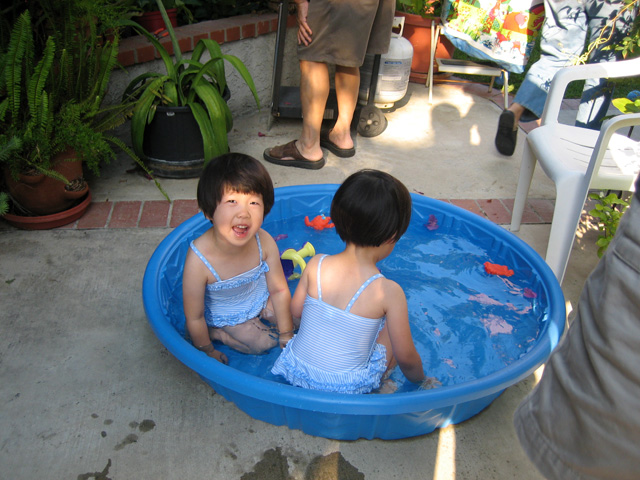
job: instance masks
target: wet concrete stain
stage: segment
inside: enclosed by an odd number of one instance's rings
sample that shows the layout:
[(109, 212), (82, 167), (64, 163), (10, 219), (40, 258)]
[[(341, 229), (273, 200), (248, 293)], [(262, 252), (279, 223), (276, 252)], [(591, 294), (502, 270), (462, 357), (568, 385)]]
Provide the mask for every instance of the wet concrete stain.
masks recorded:
[(253, 472), (246, 473), (242, 475), (241, 480), (293, 480), (288, 471), (288, 463), (287, 458), (283, 455), (280, 447), (268, 450), (263, 453), (263, 457), (254, 467)]
[(118, 451), (121, 450), (127, 446), (138, 441), (138, 436), (135, 434), (130, 434), (125, 437), (125, 439), (114, 447), (114, 450)]
[(112, 480), (107, 475), (111, 466), (111, 459), (108, 459), (107, 465), (105, 467), (101, 472), (95, 472), (82, 474), (78, 475), (77, 480), (88, 480), (92, 478), (96, 480)]
[[(325, 456), (317, 456), (312, 459), (305, 471), (304, 480), (365, 480), (365, 475), (352, 465), (342, 456), (341, 452), (335, 452)], [(240, 480), (292, 480), (293, 478), (289, 473), (288, 458), (282, 454), (280, 447), (264, 451), (263, 457), (254, 467), (254, 471), (244, 474)]]
[(142, 432), (145, 433), (153, 429), (156, 425), (154, 421), (149, 419), (146, 419), (139, 423), (137, 421), (133, 421), (129, 423), (129, 426), (133, 429), (138, 429)]
[(155, 424), (156, 425), (154, 421), (149, 419), (145, 419), (140, 423), (139, 427), (138, 427), (141, 432), (145, 433), (155, 428)]
[[(155, 421), (149, 419), (145, 419), (140, 422), (134, 421), (129, 422), (129, 427), (133, 429), (138, 429), (141, 433), (146, 433), (154, 429), (156, 425)], [(123, 440), (114, 447), (114, 450), (118, 451), (133, 443), (137, 442), (139, 438), (137, 434), (131, 433)], [(106, 426), (112, 425), (115, 422), (111, 419), (105, 419), (103, 423)], [(106, 438), (108, 434), (106, 430), (102, 430), (100, 434), (102, 438)], [(91, 417), (95, 419), (99, 418), (98, 413), (92, 413)]]
[(313, 459), (308, 466), (305, 473), (305, 480), (365, 480), (365, 475), (352, 465), (342, 456), (341, 452), (335, 452), (325, 456), (318, 456)]

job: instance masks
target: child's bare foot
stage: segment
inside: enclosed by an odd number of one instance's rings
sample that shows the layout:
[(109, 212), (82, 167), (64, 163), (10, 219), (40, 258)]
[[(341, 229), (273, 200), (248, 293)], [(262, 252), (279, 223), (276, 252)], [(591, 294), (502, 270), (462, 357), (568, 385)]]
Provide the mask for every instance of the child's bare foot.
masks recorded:
[(436, 388), (442, 386), (441, 382), (434, 377), (426, 377), (420, 385), (418, 390), (426, 390)]

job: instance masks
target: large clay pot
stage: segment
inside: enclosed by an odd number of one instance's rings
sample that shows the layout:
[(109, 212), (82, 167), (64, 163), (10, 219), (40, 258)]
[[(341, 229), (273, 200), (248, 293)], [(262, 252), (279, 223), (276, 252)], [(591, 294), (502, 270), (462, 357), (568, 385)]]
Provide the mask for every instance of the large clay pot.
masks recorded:
[[(424, 83), (428, 77), (431, 42), (431, 25), (434, 21), (436, 25), (441, 23), (440, 18), (424, 18), (419, 15), (412, 14), (396, 11), (394, 15), (406, 17), (402, 36), (408, 39), (412, 45), (414, 50), (411, 69), (410, 81), (416, 83)], [(445, 37), (441, 35), (436, 48), (436, 58), (451, 58), (455, 49), (452, 43)], [(434, 73), (437, 73), (437, 65), (434, 61)]]
[[(20, 207), (34, 215), (48, 215), (60, 212), (71, 207), (80, 199), (87, 195), (89, 188), (85, 182), (83, 189), (77, 191), (69, 190), (64, 182), (43, 174), (30, 175), (22, 174), (17, 181), (7, 172), (5, 172), (5, 179), (9, 193), (13, 199)], [(75, 152), (71, 150), (56, 155), (53, 162), (53, 170), (65, 177), (70, 182), (83, 178), (82, 160), (75, 159)]]

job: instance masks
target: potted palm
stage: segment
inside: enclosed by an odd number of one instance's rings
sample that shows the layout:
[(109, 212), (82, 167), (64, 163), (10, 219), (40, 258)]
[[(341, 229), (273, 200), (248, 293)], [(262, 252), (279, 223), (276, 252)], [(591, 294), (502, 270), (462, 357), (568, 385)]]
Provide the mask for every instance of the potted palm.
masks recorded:
[[(438, 0), (396, 0), (396, 16), (405, 16), (405, 24), (402, 36), (410, 41), (414, 50), (412, 62), (410, 80), (419, 83), (424, 83), (427, 78), (429, 69), (431, 42), (431, 23), (440, 24), (444, 1)], [(449, 58), (453, 55), (454, 47), (446, 37), (439, 37), (437, 41), (436, 54), (437, 58)], [(437, 64), (434, 63), (434, 72), (437, 72)]]
[[(90, 200), (89, 188), (83, 176), (84, 165), (98, 175), (100, 164), (115, 157), (115, 146), (122, 149), (143, 165), (134, 153), (118, 138), (106, 132), (125, 121), (134, 105), (125, 103), (107, 107), (102, 106), (111, 73), (117, 62), (118, 40), (107, 41), (91, 29), (76, 28), (77, 34), (65, 45), (63, 36), (51, 28), (52, 33), (40, 43), (31, 19), (30, 11), (26, 8), (17, 18), (6, 48), (0, 51), (2, 70), (0, 81), (0, 159), (6, 189), (12, 200), (11, 218), (25, 216), (47, 217), (58, 214), (57, 226), (72, 221), (78, 213), (78, 203), (87, 208)], [(73, 209), (69, 219), (62, 213)], [(48, 218), (42, 225), (52, 226)], [(30, 220), (29, 225), (38, 225)]]
[[(227, 134), (232, 129), (232, 115), (224, 97), (228, 91), (224, 64), (224, 60), (236, 69), (251, 91), (259, 108), (259, 100), (253, 80), (245, 65), (236, 56), (223, 54), (218, 43), (209, 39), (200, 39), (189, 59), (183, 57), (175, 34), (161, 0), (156, 0), (170, 38), (170, 44), (162, 44), (154, 35), (133, 22), (124, 20), (123, 24), (133, 27), (154, 45), (164, 64), (165, 73), (147, 72), (135, 78), (130, 82), (123, 95), (123, 102), (134, 100), (136, 104), (131, 122), (132, 145), (135, 153), (144, 158), (152, 171), (159, 176), (178, 178), (194, 177), (198, 176), (205, 162), (229, 150)], [(173, 58), (169, 52), (168, 48), (173, 48)]]

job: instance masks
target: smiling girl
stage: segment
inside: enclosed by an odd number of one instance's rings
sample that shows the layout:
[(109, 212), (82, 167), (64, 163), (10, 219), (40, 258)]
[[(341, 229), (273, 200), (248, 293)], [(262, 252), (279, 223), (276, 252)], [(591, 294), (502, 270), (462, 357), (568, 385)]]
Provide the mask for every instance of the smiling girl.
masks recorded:
[(274, 191), (271, 179), (265, 167), (253, 157), (237, 153), (229, 153), (211, 160), (205, 167), (199, 180), (197, 192), (198, 205), (207, 219), (211, 221), (212, 227), (192, 242), (186, 257), (183, 276), (183, 295), (186, 326), (194, 346), (208, 355), (226, 364), (228, 360), (224, 354), (214, 348), (212, 341), (219, 341), (243, 353), (256, 354), (265, 352), (275, 346), (279, 337), (282, 348), (291, 337), (294, 329), (290, 309), (291, 295), (283, 272), (278, 249), (274, 239), (260, 227), (274, 203)]

